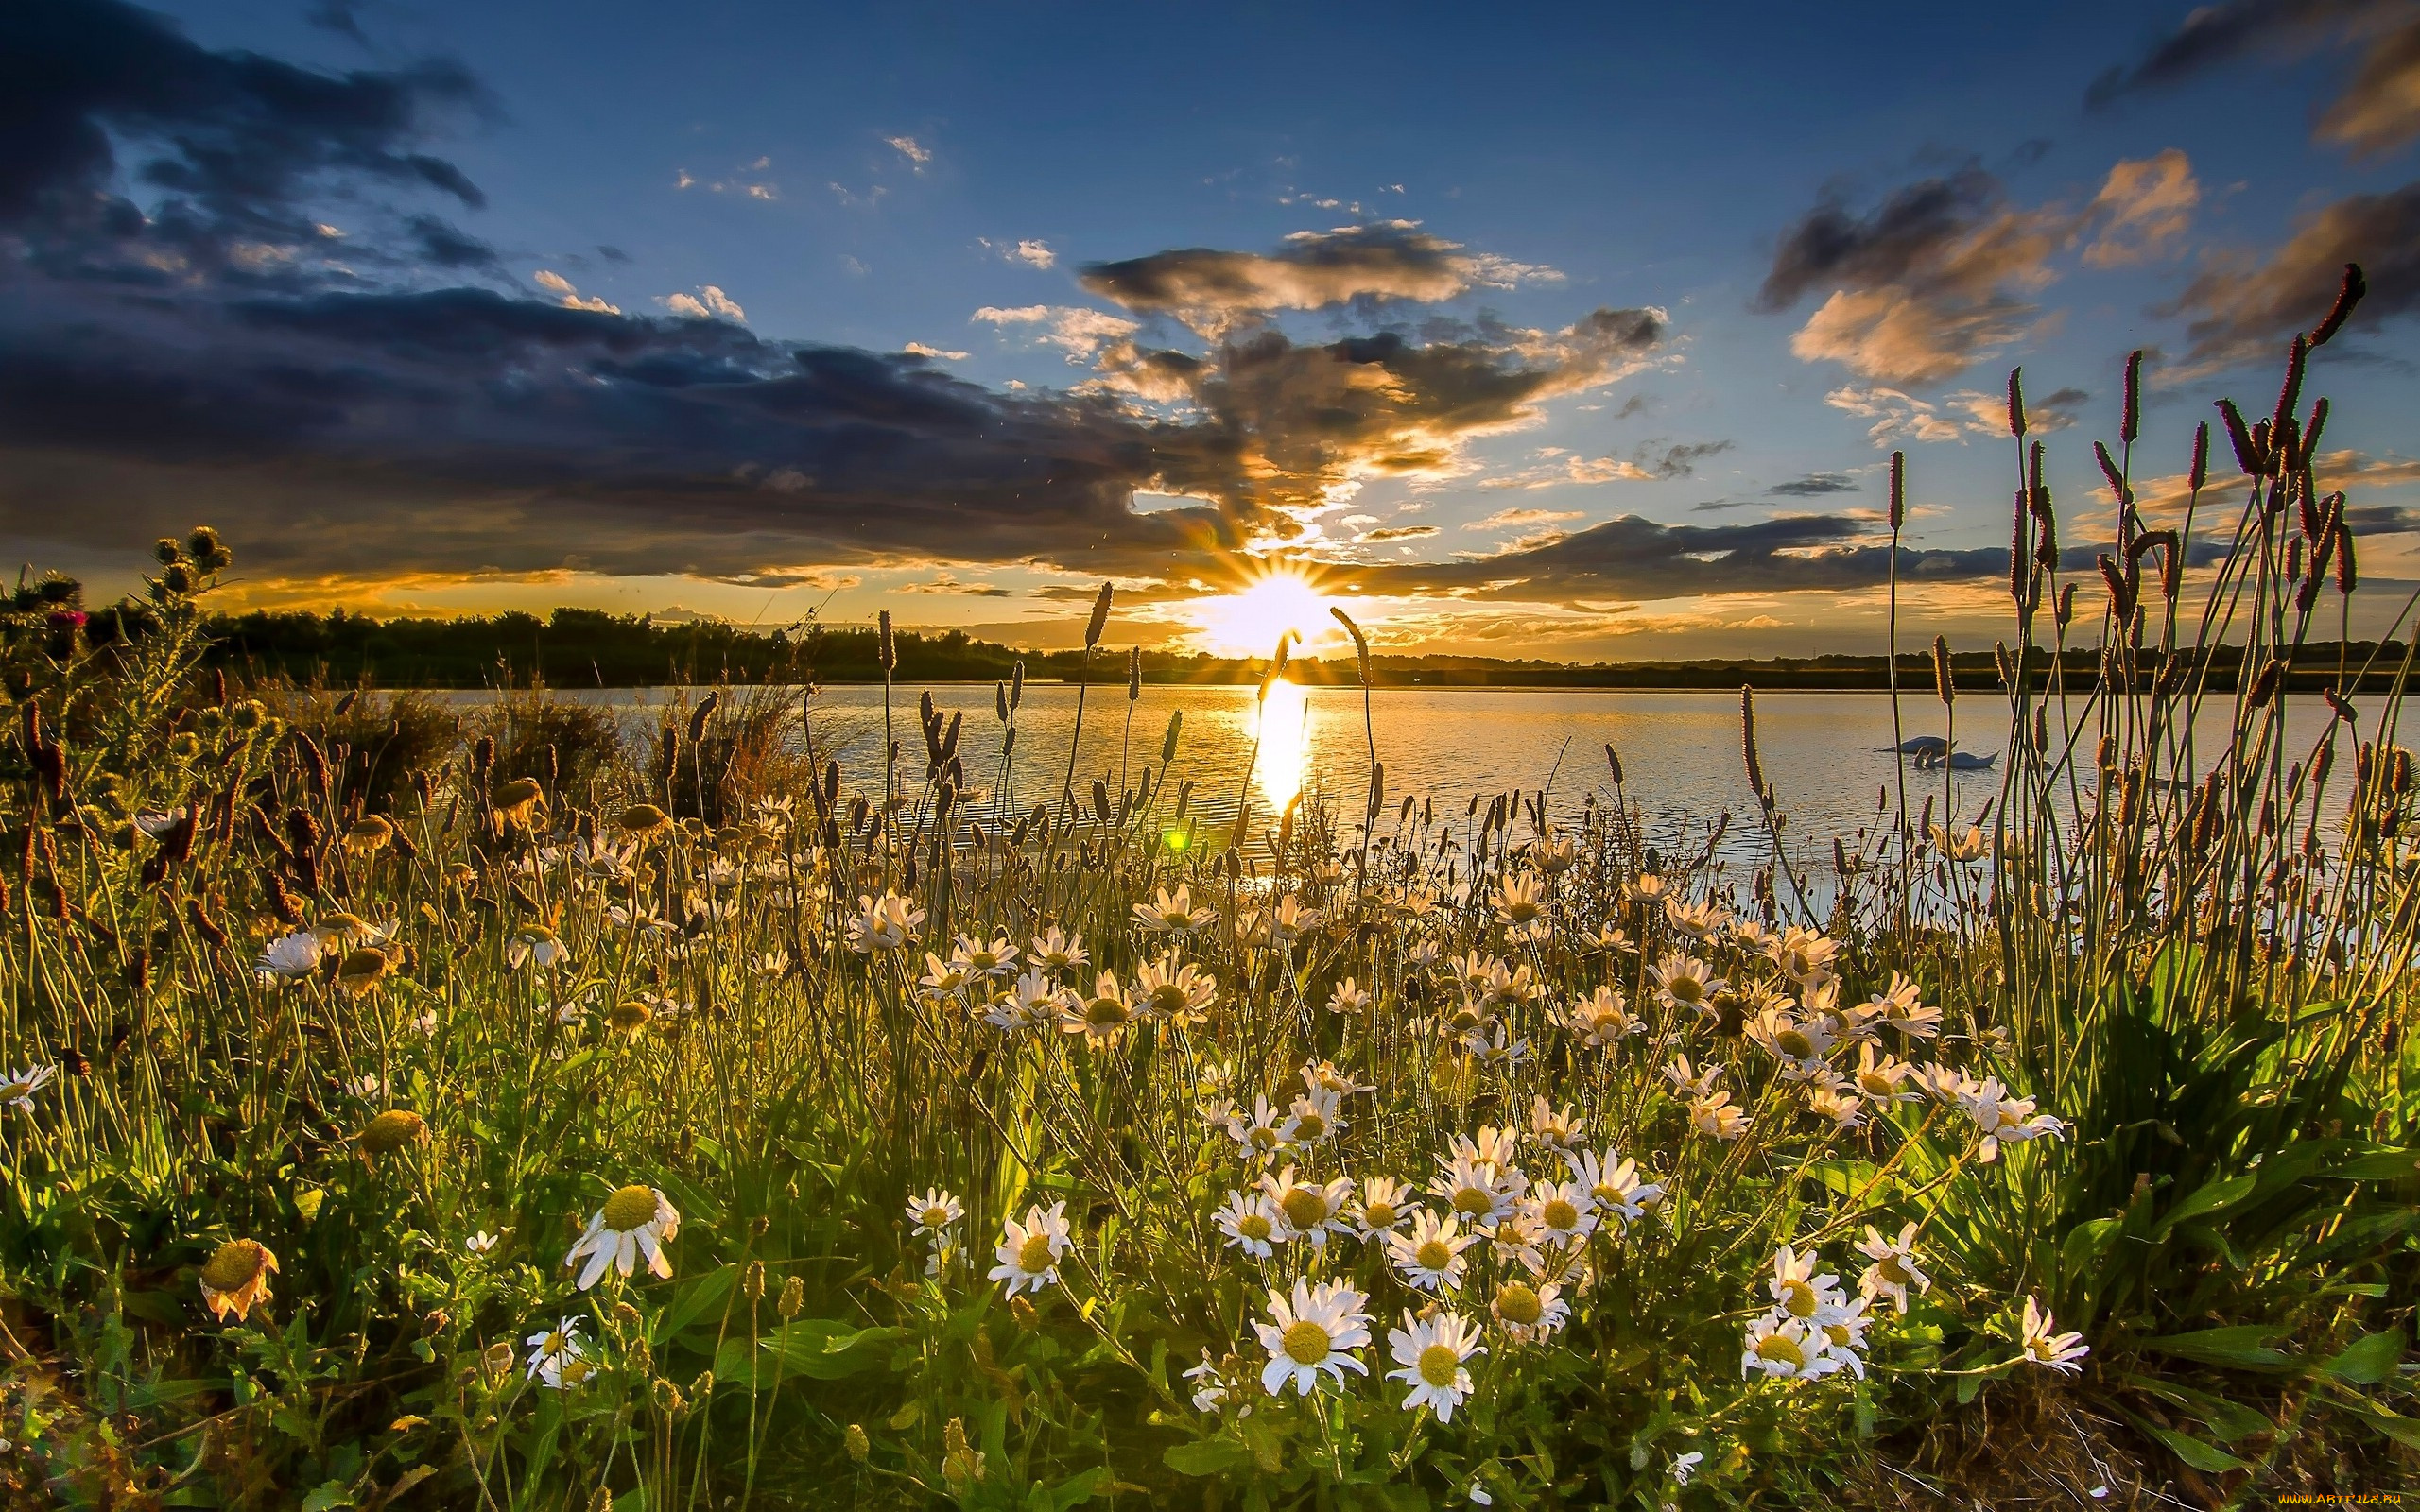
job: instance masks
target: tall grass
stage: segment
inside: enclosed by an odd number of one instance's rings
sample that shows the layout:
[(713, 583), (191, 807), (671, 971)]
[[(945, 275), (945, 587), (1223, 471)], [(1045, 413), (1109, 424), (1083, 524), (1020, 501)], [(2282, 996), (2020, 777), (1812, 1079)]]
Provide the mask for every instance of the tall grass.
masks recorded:
[[(2289, 739), (2279, 686), (2327, 595), (2358, 592), (2342, 497), (2317, 495), (2300, 344), (2275, 416), (2238, 431), (2239, 485), (2209, 486), (2197, 442), (2192, 514), (2156, 529), (2128, 500), (2138, 411), (2133, 369), (2110, 472), (2120, 525), (2083, 593), (2101, 596), (2099, 676), (2072, 686), (2051, 656), (2085, 627), (2012, 380), (2017, 461), (2001, 791), (1973, 836), (1929, 797), (1824, 860), (1786, 842), (1785, 794), (1820, 774), (1766, 771), (1743, 704), (1743, 756), (1773, 859), (1742, 887), (1716, 854), (1654, 855), (1618, 758), (1568, 826), (1541, 792), (1385, 811), (1374, 714), (1361, 814), (1310, 802), (1204, 834), (1181, 737), (1020, 813), (1011, 765), (1022, 679), (994, 693), (1003, 760), (987, 796), (957, 759), (959, 713), (921, 700), (922, 775), (885, 713), (880, 783), (843, 788), (840, 730), (795, 696), (731, 688), (679, 707), (656, 740), (574, 778), (512, 729), (474, 731), (387, 782), (286, 714), (199, 674), (199, 605), (228, 556), (213, 536), (168, 543), (131, 635), (88, 644), (70, 592), (28, 587), (8, 620), (0, 1036), (0, 1313), (8, 1493), (74, 1504), (541, 1508), (846, 1505), (1808, 1505), (1965, 1493), (2084, 1464), (2118, 1497), (2359, 1487), (2412, 1462), (2413, 1129), (2411, 762), (2394, 742), (2403, 683)], [(2254, 646), (2239, 692), (2214, 690), (2209, 650)], [(2021, 1452), (1976, 1460), (1988, 1423), (2022, 1425)], [(2227, 699), (2224, 748), (2197, 745), (2195, 714)]]

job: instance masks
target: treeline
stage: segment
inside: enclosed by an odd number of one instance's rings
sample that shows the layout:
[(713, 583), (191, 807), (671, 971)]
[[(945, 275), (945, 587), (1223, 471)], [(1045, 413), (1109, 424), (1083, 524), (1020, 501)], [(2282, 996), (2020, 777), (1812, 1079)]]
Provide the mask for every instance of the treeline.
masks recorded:
[[(878, 634), (873, 627), (818, 625), (761, 631), (713, 620), (656, 625), (648, 617), (562, 607), (544, 617), (516, 611), (476, 618), (381, 620), (345, 612), (255, 612), (212, 619), (213, 663), (251, 677), (338, 686), (470, 687), (548, 683), (560, 687), (815, 681), (838, 683), (880, 681)], [(1374, 656), (1373, 677), (1380, 685), (1501, 687), (1877, 691), (1891, 686), (1891, 660), (1881, 656), (1833, 655), (1762, 660), (1719, 659), (1588, 664), (1460, 656)], [(1076, 680), (1085, 665), (1080, 651), (1023, 651), (959, 632), (902, 630), (896, 635), (897, 679), (905, 683), (1004, 679), (1021, 660), (1034, 680)], [(2317, 692), (2353, 679), (2339, 669), (2377, 666), (2358, 691), (2379, 691), (2390, 684), (2406, 653), (2400, 642), (2307, 644), (2285, 679), (2291, 691)], [(1265, 674), (1265, 661), (1149, 649), (1141, 657), (1142, 679), (1154, 683), (1252, 683)], [(1995, 651), (1954, 655), (1954, 681), (1962, 692), (1997, 691), (2003, 679)], [(1357, 663), (1347, 658), (1297, 659), (1289, 675), (1313, 685), (1357, 685)], [(1898, 686), (1920, 696), (1934, 692), (1935, 669), (1929, 653), (1916, 650), (1898, 657)], [(2220, 646), (2209, 657), (2211, 685), (2232, 691), (2242, 661), (2241, 647)], [(1091, 660), (1094, 680), (1114, 683), (1127, 677), (1127, 653), (1106, 646)], [(2093, 652), (2068, 652), (2063, 671), (2071, 685), (2088, 686), (2099, 674)], [(2052, 654), (2037, 647), (2027, 665), (2037, 685), (2048, 679)], [(2157, 674), (2157, 652), (2145, 652), (2145, 678)]]

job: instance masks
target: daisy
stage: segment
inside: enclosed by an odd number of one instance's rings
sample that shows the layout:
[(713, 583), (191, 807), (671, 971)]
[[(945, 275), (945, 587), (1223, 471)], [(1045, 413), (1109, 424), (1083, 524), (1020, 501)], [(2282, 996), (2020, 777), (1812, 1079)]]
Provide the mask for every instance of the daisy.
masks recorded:
[(1586, 1120), (1568, 1108), (1557, 1108), (1542, 1094), (1534, 1097), (1530, 1119), (1531, 1136), (1540, 1145), (1549, 1150), (1562, 1151), (1574, 1145), (1585, 1131)]
[(1081, 934), (1067, 935), (1054, 924), (1029, 942), (1028, 958), (1030, 963), (1052, 975), (1063, 977), (1082, 969), (1090, 963)]
[(1831, 968), (1839, 949), (1838, 942), (1825, 937), (1820, 932), (1800, 926), (1789, 926), (1766, 947), (1766, 954), (1782, 973), (1803, 987), (1814, 986), (1829, 979), (1833, 974)]
[(1767, 1007), (1747, 1027), (1748, 1036), (1768, 1052), (1789, 1066), (1802, 1070), (1821, 1066), (1837, 1041), (1824, 1019), (1811, 1017), (1801, 1019), (1779, 1007)]
[(1269, 1259), (1274, 1252), (1274, 1247), (1292, 1236), (1281, 1213), (1267, 1194), (1231, 1191), (1225, 1203), (1213, 1217), (1229, 1245), (1257, 1259)]
[(1865, 1379), (1865, 1365), (1862, 1352), (1866, 1346), (1865, 1334), (1875, 1320), (1867, 1312), (1873, 1299), (1868, 1297), (1860, 1296), (1832, 1310), (1828, 1317), (1817, 1324), (1828, 1349), (1860, 1380)]
[(1331, 1093), (1340, 1097), (1374, 1090), (1374, 1084), (1359, 1083), (1352, 1074), (1338, 1067), (1331, 1061), (1323, 1060), (1307, 1061), (1298, 1070), (1307, 1090), (1314, 1094)]
[(1172, 893), (1165, 889), (1157, 890), (1155, 902), (1133, 904), (1132, 914), (1139, 927), (1148, 934), (1181, 936), (1210, 922), (1215, 916), (1213, 910), (1193, 908), (1187, 885), (1180, 883)]
[(536, 1380), (550, 1389), (562, 1389), (568, 1384), (577, 1384), (591, 1372), (579, 1333), (582, 1318), (568, 1316), (561, 1318), (555, 1328), (531, 1334), (524, 1341), (532, 1351), (528, 1359), (527, 1379)]
[(1709, 1064), (1702, 1070), (1694, 1069), (1687, 1056), (1684, 1055), (1676, 1057), (1672, 1065), (1665, 1069), (1663, 1074), (1681, 1094), (1694, 1098), (1712, 1094), (1724, 1069), (1720, 1063)]
[(972, 979), (971, 974), (956, 960), (944, 962), (938, 954), (928, 952), (925, 955), (926, 971), (918, 980), (920, 994), (928, 1002), (937, 1003), (960, 996), (965, 992)]
[(1870, 1012), (1911, 1038), (1929, 1039), (1939, 1032), (1942, 1017), (1940, 1008), (1923, 1004), (1919, 988), (1903, 973), (1894, 971), (1889, 988), (1874, 994), (1863, 1006)]
[(271, 1296), (268, 1276), (280, 1269), (276, 1255), (266, 1246), (251, 1239), (232, 1239), (219, 1245), (199, 1273), (198, 1281), (205, 1302), (216, 1317), (223, 1319), (231, 1313), (238, 1323), (244, 1321), (252, 1306)]
[(1751, 1324), (1747, 1332), (1741, 1369), (1743, 1378), (1758, 1371), (1772, 1379), (1812, 1379), (1834, 1371), (1844, 1364), (1828, 1347), (1828, 1341), (1804, 1320), (1776, 1312), (1764, 1314)]
[(1957, 1103), (1983, 1134), (1978, 1159), (1982, 1164), (1996, 1160), (2002, 1145), (2025, 1143), (2040, 1137), (2064, 1138), (2065, 1122), (2051, 1115), (2035, 1113), (2036, 1100), (2012, 1096), (1997, 1077), (1990, 1077), (1960, 1092)]
[(1921, 1093), (1906, 1088), (1904, 1084), (1913, 1075), (1913, 1068), (1885, 1053), (1878, 1054), (1872, 1043), (1860, 1044), (1858, 1063), (1852, 1075), (1859, 1094), (1869, 1100), (1884, 1105), (1920, 1100)]
[(500, 1242), (500, 1236), (481, 1229), (464, 1238), (465, 1250), (474, 1255), (485, 1255), (492, 1252)]
[(945, 1241), (949, 1232), (964, 1214), (963, 1206), (954, 1194), (942, 1189), (930, 1187), (921, 1198), (911, 1199), (907, 1205), (907, 1215), (918, 1236), (927, 1238), (937, 1245)]
[(1577, 1001), (1560, 1016), (1562, 1024), (1592, 1047), (1611, 1049), (1625, 1038), (1645, 1032), (1646, 1022), (1630, 1012), (1626, 997), (1613, 987), (1599, 987), (1590, 997)]
[(1648, 970), (1655, 984), (1657, 1003), (1668, 1011), (1693, 1010), (1711, 1016), (1715, 995), (1727, 988), (1727, 981), (1714, 974), (1706, 963), (1683, 952), (1670, 952)]
[(1371, 994), (1358, 986), (1355, 978), (1348, 976), (1339, 980), (1331, 990), (1326, 1005), (1328, 1012), (1343, 1015), (1357, 1015), (1367, 1010), (1372, 1001)]
[(1289, 1165), (1278, 1176), (1262, 1175), (1259, 1185), (1284, 1219), (1288, 1238), (1303, 1240), (1317, 1248), (1324, 1246), (1328, 1232), (1343, 1230), (1342, 1213), (1354, 1189), (1349, 1178), (1340, 1177), (1323, 1184), (1298, 1180), (1295, 1166)]
[(1511, 1180), (1494, 1161), (1476, 1159), (1467, 1154), (1458, 1154), (1450, 1160), (1439, 1158), (1440, 1175), (1430, 1181), (1428, 1191), (1446, 1201), (1454, 1213), (1483, 1228), (1512, 1214), (1524, 1193), (1525, 1184)]
[(1690, 1108), (1691, 1127), (1699, 1134), (1725, 1143), (1737, 1140), (1746, 1130), (1746, 1116), (1743, 1109), (1732, 1104), (1730, 1092), (1720, 1091), (1692, 1101)]
[(1784, 1244), (1777, 1249), (1766, 1286), (1776, 1305), (1775, 1311), (1802, 1320), (1823, 1321), (1846, 1302), (1835, 1274), (1815, 1272), (1821, 1259), (1812, 1246), (1802, 1253)]
[(1636, 945), (1624, 929), (1609, 923), (1600, 927), (1596, 935), (1587, 940), (1588, 947), (1594, 951), (1626, 954), (1634, 953)]
[(1189, 963), (1180, 966), (1172, 953), (1156, 963), (1147, 963), (1139, 968), (1131, 1000), (1135, 1012), (1176, 1022), (1200, 1022), (1216, 1001), (1216, 979)]
[(957, 936), (952, 961), (970, 976), (996, 981), (1005, 980), (1017, 974), (1018, 950), (1004, 934), (998, 934), (987, 944), (964, 935)]
[(2041, 1309), (2036, 1298), (2028, 1296), (2020, 1326), (2020, 1344), (2026, 1360), (2066, 1374), (2080, 1374), (2081, 1366), (2075, 1363), (2089, 1354), (2089, 1348), (2082, 1343), (2080, 1332), (2054, 1333), (2055, 1320), (2048, 1311)]
[(1237, 1117), (1230, 1121), (1229, 1131), (1243, 1151), (1257, 1160), (1267, 1160), (1288, 1143), (1283, 1127), (1287, 1115), (1272, 1106), (1266, 1093), (1255, 1096), (1254, 1109), (1250, 1118)]
[(33, 1095), (54, 1079), (57, 1074), (55, 1065), (27, 1066), (27, 1069), (13, 1074), (0, 1077), (0, 1108), (12, 1108), (31, 1111)]
[(1057, 1023), (1067, 1007), (1072, 995), (1038, 968), (1020, 975), (1008, 991), (992, 999), (984, 1009), (983, 1019), (996, 1027), (1011, 1032), (1041, 1029)]
[(1912, 1242), (1919, 1226), (1913, 1221), (1906, 1223), (1895, 1240), (1884, 1237), (1872, 1224), (1867, 1226), (1864, 1238), (1854, 1246), (1874, 1262), (1859, 1278), (1859, 1291), (1868, 1297), (1888, 1296), (1901, 1314), (1908, 1312), (1908, 1291), (1911, 1287), (1920, 1294), (1929, 1291), (1930, 1280), (1917, 1265)]
[(1046, 1285), (1059, 1281), (1058, 1262), (1071, 1246), (1063, 1200), (1046, 1211), (1038, 1205), (1031, 1205), (1023, 1222), (1008, 1219), (994, 1254), (999, 1263), (989, 1272), (989, 1279), (1003, 1281), (1011, 1298), (1026, 1288), (1039, 1295)]
[(1293, 1098), (1283, 1129), (1284, 1138), (1290, 1144), (1313, 1145), (1341, 1130), (1346, 1125), (1339, 1108), (1340, 1099), (1337, 1092), (1323, 1089), (1318, 1089)]
[(859, 896), (859, 913), (847, 920), (847, 944), (854, 953), (864, 954), (905, 948), (925, 920), (925, 912), (908, 900), (887, 890), (878, 901), (870, 895)]
[(1407, 1184), (1390, 1177), (1373, 1176), (1364, 1178), (1361, 1198), (1351, 1211), (1356, 1228), (1362, 1239), (1374, 1241), (1397, 1228), (1413, 1211)]
[(1352, 1351), (1371, 1343), (1367, 1314), (1361, 1311), (1367, 1296), (1340, 1281), (1313, 1288), (1305, 1280), (1296, 1280), (1290, 1297), (1271, 1290), (1268, 1308), (1271, 1321), (1253, 1325), (1270, 1358), (1261, 1376), (1264, 1390), (1275, 1396), (1290, 1379), (1299, 1397), (1312, 1393), (1324, 1374), (1340, 1387), (1343, 1370), (1366, 1375), (1367, 1367)]
[(1467, 1265), (1462, 1254), (1476, 1240), (1476, 1236), (1460, 1232), (1457, 1219), (1450, 1214), (1441, 1221), (1427, 1209), (1412, 1210), (1410, 1233), (1388, 1232), (1385, 1237), (1390, 1261), (1409, 1285), (1431, 1292), (1460, 1287)]
[(1269, 926), (1271, 941), (1281, 947), (1288, 946), (1296, 939), (1317, 928), (1322, 918), (1319, 910), (1305, 906), (1291, 894), (1282, 898), (1269, 918)]
[(1620, 1157), (1610, 1147), (1600, 1155), (1587, 1150), (1566, 1155), (1574, 1185), (1584, 1191), (1600, 1215), (1616, 1217), (1626, 1226), (1638, 1220), (1663, 1201), (1665, 1191), (1661, 1184), (1641, 1180), (1634, 1160)]
[(1527, 1343), (1540, 1341), (1564, 1326), (1570, 1310), (1561, 1298), (1559, 1286), (1550, 1282), (1535, 1287), (1516, 1280), (1502, 1283), (1491, 1306), (1492, 1315), (1513, 1342)]
[(1729, 917), (1727, 911), (1712, 902), (1690, 904), (1676, 897), (1668, 896), (1665, 904), (1668, 920), (1675, 932), (1695, 941), (1704, 941), (1720, 933)]
[(1060, 1026), (1064, 1033), (1084, 1035), (1091, 1045), (1100, 1047), (1114, 1043), (1136, 1020), (1139, 1010), (1135, 1004), (1130, 1002), (1114, 972), (1099, 972), (1091, 994), (1068, 993), (1061, 999)]
[(1931, 828), (1930, 836), (1934, 846), (1948, 861), (1962, 864), (1979, 859), (1985, 850), (1985, 839), (1979, 826), (1970, 825), (1962, 836), (1955, 836), (1944, 826), (1936, 825)]
[(1512, 939), (1544, 938), (1550, 931), (1552, 923), (1542, 879), (1534, 874), (1523, 873), (1508, 876), (1499, 884), (1489, 901), (1497, 922), (1504, 926)]
[(505, 954), (507, 965), (517, 970), (525, 964), (533, 964), (543, 969), (571, 960), (569, 949), (552, 928), (533, 923), (522, 926), (506, 945)]
[(1461, 1037), (1461, 1049), (1480, 1064), (1507, 1071), (1529, 1058), (1530, 1041), (1526, 1037), (1514, 1038), (1505, 1023), (1498, 1022), (1490, 1028), (1473, 1029)]
[(304, 929), (287, 934), (273, 941), (260, 953), (255, 962), (255, 973), (263, 982), (299, 979), (314, 972), (329, 950), (329, 944), (316, 930)]
[(1531, 1195), (1528, 1214), (1537, 1222), (1548, 1243), (1566, 1245), (1584, 1241), (1595, 1229), (1599, 1219), (1592, 1193), (1578, 1182), (1541, 1182)]
[(1831, 1086), (1820, 1085), (1810, 1089), (1806, 1097), (1809, 1114), (1830, 1120), (1836, 1131), (1846, 1131), (1862, 1127), (1865, 1121), (1860, 1098), (1846, 1094)]
[(623, 1186), (611, 1194), (567, 1254), (562, 1264), (574, 1266), (585, 1257), (587, 1262), (578, 1280), (579, 1290), (589, 1290), (611, 1267), (626, 1278), (632, 1274), (643, 1252), (651, 1274), (667, 1280), (674, 1272), (662, 1246), (677, 1235), (681, 1216), (660, 1191), (649, 1186), (634, 1184)]
[(1229, 1388), (1219, 1365), (1204, 1348), (1200, 1365), (1182, 1372), (1184, 1377), (1199, 1383), (1191, 1398), (1191, 1403), (1197, 1411), (1207, 1413), (1218, 1410), (1227, 1400)]
[(1389, 1377), (1412, 1387), (1401, 1405), (1409, 1412), (1425, 1406), (1434, 1411), (1440, 1422), (1449, 1422), (1456, 1408), (1473, 1393), (1473, 1380), (1464, 1363), (1473, 1355), (1485, 1352), (1478, 1325), (1454, 1313), (1441, 1313), (1422, 1320), (1408, 1310), (1403, 1314), (1403, 1328), (1389, 1330), (1389, 1345), (1393, 1358), (1403, 1368), (1389, 1373)]

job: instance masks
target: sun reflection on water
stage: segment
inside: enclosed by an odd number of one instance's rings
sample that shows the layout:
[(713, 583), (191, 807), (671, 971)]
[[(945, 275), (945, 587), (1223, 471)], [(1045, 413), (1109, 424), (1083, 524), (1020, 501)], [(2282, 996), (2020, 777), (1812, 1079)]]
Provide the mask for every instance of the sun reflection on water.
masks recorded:
[(1282, 678), (1270, 684), (1265, 700), (1258, 705), (1253, 731), (1259, 742), (1254, 779), (1262, 799), (1274, 811), (1282, 811), (1303, 789), (1309, 750), (1310, 725), (1308, 694), (1305, 687)]

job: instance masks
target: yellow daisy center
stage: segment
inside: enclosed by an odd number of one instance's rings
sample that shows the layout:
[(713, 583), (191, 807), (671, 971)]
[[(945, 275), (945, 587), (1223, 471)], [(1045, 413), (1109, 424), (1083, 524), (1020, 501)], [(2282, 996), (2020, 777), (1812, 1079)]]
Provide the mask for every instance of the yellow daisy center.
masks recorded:
[(1264, 1213), (1253, 1211), (1246, 1214), (1237, 1220), (1235, 1226), (1237, 1233), (1244, 1238), (1256, 1241), (1267, 1240), (1273, 1230), (1270, 1221)]
[(1184, 988), (1174, 983), (1167, 983), (1155, 988), (1150, 996), (1149, 1003), (1151, 1010), (1164, 1015), (1172, 1015), (1184, 1011), (1190, 1005), (1189, 995)]
[(607, 1022), (612, 1028), (624, 1032), (633, 1032), (645, 1026), (651, 1019), (653, 1011), (650, 1005), (641, 1001), (632, 1000), (618, 1004), (607, 1013)]
[(657, 1211), (657, 1195), (650, 1187), (633, 1184), (617, 1189), (605, 1202), (602, 1212), (605, 1228), (625, 1232), (636, 1230), (653, 1220)]
[(1450, 1246), (1439, 1239), (1431, 1239), (1422, 1243), (1414, 1252), (1414, 1260), (1420, 1267), (1429, 1271), (1442, 1271), (1447, 1268), (1454, 1259), (1454, 1253)]
[(1560, 1231), (1566, 1231), (1576, 1228), (1580, 1221), (1580, 1214), (1575, 1205), (1566, 1199), (1557, 1198), (1548, 1201), (1544, 1205), (1541, 1215), (1548, 1228)]
[(1460, 1187), (1453, 1194), (1452, 1205), (1457, 1213), (1484, 1214), (1493, 1211), (1495, 1204), (1494, 1194), (1488, 1189), (1474, 1185)]
[(1801, 1029), (1789, 1028), (1782, 1031), (1775, 1036), (1775, 1043), (1784, 1053), (1794, 1058), (1804, 1059), (1811, 1057), (1814, 1053), (1814, 1046), (1811, 1038)]
[(229, 1241), (219, 1246), (200, 1273), (201, 1283), (216, 1292), (234, 1292), (254, 1280), (266, 1266), (268, 1252), (256, 1240), (241, 1239)]
[(1783, 1305), (1793, 1315), (1803, 1318), (1810, 1317), (1818, 1311), (1819, 1299), (1813, 1287), (1804, 1280), (1788, 1280), (1783, 1283)]
[(1325, 1132), (1326, 1125), (1324, 1116), (1314, 1110), (1307, 1110), (1295, 1117), (1295, 1138), (1306, 1141), (1316, 1140)]
[(1458, 1380), (1461, 1368), (1461, 1357), (1454, 1349), (1443, 1344), (1431, 1344), (1419, 1353), (1416, 1367), (1422, 1380), (1429, 1385), (1443, 1388), (1452, 1388)]
[(1903, 1285), (1913, 1280), (1898, 1255), (1889, 1254), (1876, 1263), (1876, 1271), (1882, 1279), (1892, 1283)]
[(1087, 1024), (1097, 1028), (1113, 1028), (1125, 1024), (1130, 1015), (1124, 1001), (1115, 998), (1102, 997), (1090, 1000), (1086, 1004), (1083, 1016)]
[(1798, 1343), (1788, 1334), (1772, 1333), (1758, 1339), (1754, 1347), (1755, 1353), (1764, 1360), (1784, 1362), (1795, 1369), (1804, 1366), (1806, 1360), (1805, 1352)]
[(1330, 1214), (1322, 1194), (1306, 1188), (1296, 1188), (1287, 1193), (1282, 1200), (1281, 1207), (1290, 1224), (1299, 1230), (1307, 1230), (1324, 1222)]
[(1316, 1365), (1325, 1360), (1332, 1350), (1332, 1342), (1327, 1331), (1315, 1321), (1302, 1320), (1290, 1325), (1282, 1334), (1282, 1347), (1286, 1355), (1299, 1364), (1307, 1366)]
[(1392, 1228), (1397, 1219), (1397, 1211), (1393, 1204), (1383, 1202), (1370, 1202), (1365, 1204), (1363, 1211), (1363, 1222), (1372, 1228)]
[(400, 1149), (421, 1139), (426, 1127), (421, 1115), (406, 1109), (391, 1109), (374, 1116), (363, 1129), (359, 1137), (362, 1147), (371, 1154), (382, 1154)]
[(1537, 1292), (1521, 1283), (1512, 1282), (1503, 1287), (1496, 1299), (1496, 1312), (1505, 1322), (1523, 1327), (1534, 1326), (1543, 1315), (1543, 1303)]
[(920, 1216), (920, 1224), (926, 1228), (937, 1228), (944, 1227), (952, 1220), (948, 1208), (938, 1206), (931, 1206), (924, 1209)]
[(1837, 1347), (1845, 1347), (1850, 1343), (1851, 1332), (1848, 1327), (1839, 1324), (1824, 1325), (1824, 1331), (1830, 1343)]
[(1018, 1250), (1017, 1263), (1018, 1268), (1028, 1274), (1039, 1275), (1052, 1268), (1055, 1263), (1055, 1256), (1049, 1236), (1045, 1233), (1036, 1233), (1025, 1240)]

